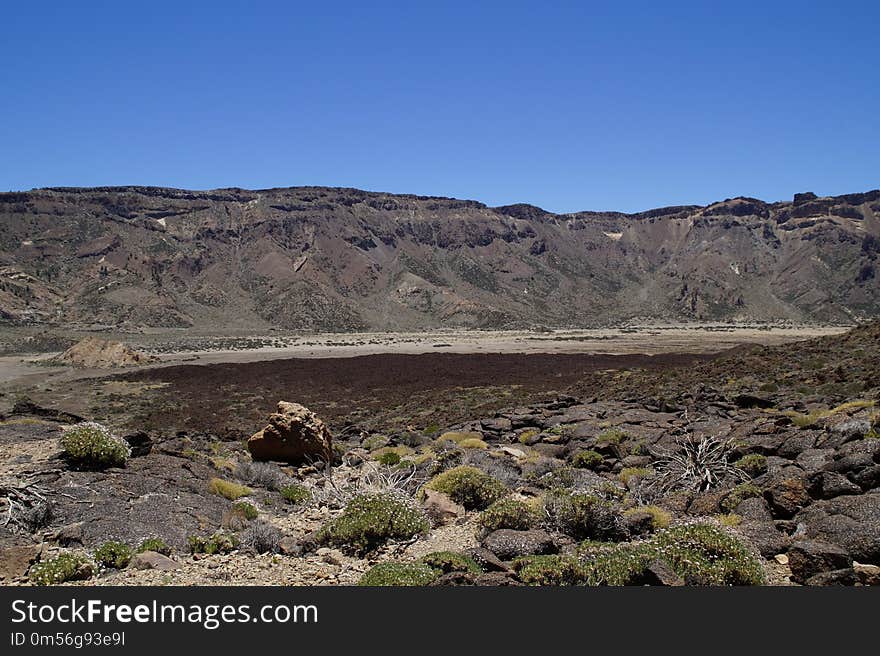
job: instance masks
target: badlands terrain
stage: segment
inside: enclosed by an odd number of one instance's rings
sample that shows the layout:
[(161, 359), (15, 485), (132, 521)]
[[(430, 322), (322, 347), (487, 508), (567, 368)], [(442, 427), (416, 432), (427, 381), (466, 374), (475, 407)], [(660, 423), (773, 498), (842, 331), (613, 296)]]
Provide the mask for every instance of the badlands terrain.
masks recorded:
[[(93, 335), (125, 338), (125, 345), (80, 340), (88, 334), (21, 326), (3, 331), (0, 388), (0, 574), (5, 584), (149, 585), (354, 585), (872, 585), (880, 582), (880, 446), (877, 404), (880, 383), (880, 325), (869, 323), (852, 329), (714, 325), (591, 330), (308, 335), (279, 332), (256, 337), (158, 331)], [(106, 440), (100, 452), (82, 447), (95, 437)], [(312, 449), (305, 457), (292, 456), (291, 445)]]

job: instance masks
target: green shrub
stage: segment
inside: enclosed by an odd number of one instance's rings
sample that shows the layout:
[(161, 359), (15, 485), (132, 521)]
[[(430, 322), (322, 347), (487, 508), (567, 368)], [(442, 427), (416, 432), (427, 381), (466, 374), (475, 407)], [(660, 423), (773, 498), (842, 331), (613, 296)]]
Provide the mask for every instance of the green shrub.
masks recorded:
[(312, 497), (310, 490), (304, 485), (294, 483), (283, 487), (280, 490), (281, 495), (287, 503), (296, 504), (303, 503), (309, 501)]
[(433, 582), (438, 576), (438, 572), (423, 563), (417, 562), (385, 562), (376, 565), (362, 575), (358, 583), (359, 586), (379, 587), (394, 586), (426, 586)]
[(408, 499), (399, 494), (387, 493), (362, 494), (355, 497), (349, 502), (341, 515), (324, 525), (319, 531), (317, 537), (318, 542), (331, 544), (352, 549), (361, 553), (369, 551), (391, 539), (408, 539), (427, 532), (431, 526), (424, 514)]
[(643, 467), (628, 467), (623, 469), (618, 473), (618, 478), (624, 485), (628, 486), (633, 479), (643, 479), (655, 473), (652, 469)]
[(575, 494), (561, 490), (554, 490), (545, 497), (544, 502), (545, 512), (552, 527), (576, 539), (589, 539), (605, 541), (623, 539), (626, 535), (620, 514), (612, 503), (596, 496), (584, 494)]
[(647, 568), (656, 556), (656, 549), (651, 541), (641, 543), (622, 543), (588, 550), (583, 563), (584, 583), (593, 586), (611, 586), (642, 585), (645, 581)]
[(126, 567), (131, 559), (132, 555), (132, 551), (130, 547), (121, 542), (115, 541), (108, 541), (96, 549), (93, 554), (94, 560), (98, 565), (106, 569), (122, 569)]
[(512, 564), (513, 568), (517, 573), (519, 580), (527, 585), (538, 586), (566, 586), (583, 584), (586, 580), (586, 574), (582, 564), (575, 557), (563, 555), (540, 555), (517, 558)]
[(653, 530), (657, 530), (666, 528), (671, 524), (672, 518), (669, 512), (655, 505), (648, 505), (644, 506), (639, 506), (626, 510), (623, 514), (624, 517), (630, 517), (636, 514), (642, 513), (646, 513), (651, 516), (651, 526)]
[(203, 554), (210, 555), (230, 553), (238, 548), (239, 544), (239, 539), (233, 534), (219, 531), (207, 537), (197, 536), (193, 535), (188, 538), (190, 552), (194, 554)]
[(252, 489), (246, 486), (218, 478), (211, 478), (208, 487), (210, 493), (224, 497), (230, 500), (235, 500), (242, 497), (247, 496), (253, 493)]
[(387, 451), (381, 454), (375, 459), (381, 464), (387, 466), (392, 466), (397, 464), (401, 462), (401, 457), (398, 453), (391, 451)]
[(171, 554), (171, 547), (160, 538), (149, 538), (144, 540), (136, 550), (136, 553), (142, 553), (148, 551), (156, 552), (167, 556)]
[(252, 521), (258, 517), (258, 512), (255, 506), (247, 502), (242, 501), (232, 504), (232, 511), (248, 521)]
[(422, 557), (420, 561), (433, 569), (443, 573), (458, 572), (481, 573), (481, 569), (474, 559), (464, 554), (450, 551), (442, 551), (428, 554)]
[(585, 578), (588, 585), (640, 585), (646, 583), (646, 568), (657, 559), (665, 562), (688, 583), (700, 585), (760, 585), (764, 583), (764, 572), (760, 559), (736, 538), (721, 527), (709, 524), (691, 524), (674, 527), (660, 532), (646, 542), (626, 543), (586, 550), (583, 555)]
[(498, 499), (505, 495), (507, 491), (504, 485), (493, 477), (478, 469), (467, 466), (459, 466), (439, 474), (424, 486), (429, 489), (444, 493), (454, 501), (469, 510), (473, 509), (482, 510)]
[(657, 554), (665, 559), (686, 581), (706, 585), (760, 585), (764, 583), (764, 571), (760, 559), (754, 554), (737, 538), (720, 527), (703, 523), (698, 523), (674, 527), (659, 533), (653, 542), (657, 548)]
[(734, 462), (734, 466), (740, 469), (753, 478), (766, 473), (767, 469), (767, 460), (766, 456), (758, 454), (751, 454), (745, 456)]
[(734, 513), (726, 513), (728, 514), (714, 515), (715, 519), (723, 526), (732, 528), (737, 526), (741, 524), (743, 520), (743, 517)]
[(627, 434), (623, 431), (619, 429), (608, 429), (599, 434), (596, 439), (596, 444), (607, 445), (616, 445), (622, 442), (627, 438)]
[(572, 459), (573, 466), (577, 468), (591, 469), (592, 470), (603, 464), (604, 460), (603, 456), (594, 450), (586, 450), (576, 453)]
[(34, 564), (29, 570), (28, 575), (30, 582), (36, 585), (50, 585), (63, 583), (69, 581), (89, 580), (96, 572), (94, 564), (82, 555), (66, 553), (59, 555), (52, 559)]
[(124, 466), (130, 455), (130, 450), (127, 444), (121, 439), (113, 435), (107, 428), (100, 424), (92, 422), (85, 422), (72, 427), (65, 432), (61, 439), (61, 446), (67, 459), (76, 466), (99, 469), (116, 466)]
[(733, 512), (740, 503), (745, 500), (751, 498), (761, 497), (762, 493), (761, 489), (750, 483), (742, 483), (733, 488), (729, 494), (722, 500), (721, 507), (728, 512)]
[(533, 528), (538, 522), (539, 518), (536, 512), (524, 502), (510, 498), (502, 498), (492, 504), (480, 514), (478, 521), (481, 528), (487, 533), (501, 529), (527, 530)]

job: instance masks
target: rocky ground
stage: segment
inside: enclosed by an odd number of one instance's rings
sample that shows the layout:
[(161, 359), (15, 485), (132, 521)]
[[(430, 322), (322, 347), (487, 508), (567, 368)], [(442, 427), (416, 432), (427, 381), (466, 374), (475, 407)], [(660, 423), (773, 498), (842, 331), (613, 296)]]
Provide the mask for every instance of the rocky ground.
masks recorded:
[[(880, 327), (876, 323), (837, 337), (741, 352), (680, 368), (591, 370), (569, 385), (568, 393), (546, 394), (438, 426), (332, 422), (334, 465), (254, 463), (241, 434), (201, 429), (122, 431), (132, 453), (125, 465), (96, 470), (75, 466), (62, 454), (61, 437), (84, 418), (39, 405), (19, 403), (0, 421), (0, 488), (5, 498), (0, 530), (0, 574), (6, 583), (23, 583), (60, 552), (94, 559), (109, 539), (137, 548), (145, 539), (160, 538), (169, 548), (137, 555), (126, 568), (98, 567), (79, 585), (156, 584), (354, 584), (362, 580), (445, 584), (682, 583), (873, 584), (880, 582), (880, 433), (877, 406), (880, 374)], [(376, 530), (366, 543), (335, 539), (360, 498), (393, 497), (414, 529), (404, 529), (396, 509), (385, 519), (388, 537)], [(475, 477), (466, 489), (437, 482), (463, 467)], [(227, 547), (194, 549), (192, 539), (217, 535), (230, 536)], [(365, 512), (373, 521), (383, 510)], [(266, 422), (254, 419), (252, 433)]]

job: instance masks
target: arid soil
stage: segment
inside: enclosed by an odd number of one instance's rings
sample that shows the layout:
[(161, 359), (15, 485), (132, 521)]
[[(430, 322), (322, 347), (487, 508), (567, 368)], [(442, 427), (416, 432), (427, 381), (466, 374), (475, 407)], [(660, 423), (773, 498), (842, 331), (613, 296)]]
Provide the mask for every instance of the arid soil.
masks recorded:
[[(601, 540), (606, 553), (647, 547), (668, 521), (674, 527), (711, 524), (738, 540), (760, 569), (743, 570), (741, 561), (731, 560), (732, 573), (672, 571), (657, 563), (625, 582), (661, 584), (759, 581), (774, 584), (876, 584), (880, 579), (880, 445), (877, 407), (880, 375), (880, 326), (873, 324), (848, 333), (777, 346), (739, 347), (719, 354), (601, 355), (585, 353), (519, 354), (378, 354), (355, 357), (282, 359), (210, 364), (169, 364), (126, 371), (60, 371), (44, 367), (4, 382), (0, 423), (0, 491), (31, 487), (50, 502), (51, 514), (0, 526), (5, 583), (25, 583), (30, 566), (66, 551), (90, 557), (108, 539), (134, 546), (149, 537), (161, 537), (172, 549), (169, 569), (107, 569), (79, 584), (354, 584), (376, 563), (410, 563), (436, 550), (477, 554), (484, 572), (453, 572), (437, 578), (438, 584), (512, 584), (570, 580), (533, 578), (518, 559), (553, 554), (575, 580), (596, 563), (590, 540)], [(588, 537), (546, 514), (513, 538), (483, 531), (480, 509), (456, 510), (452, 520), (434, 524), (426, 535), (408, 540), (391, 540), (364, 554), (340, 544), (315, 543), (316, 531), (341, 514), (354, 495), (386, 485), (401, 472), (412, 472), (398, 489), (418, 504), (417, 489), (439, 472), (459, 465), (477, 468), (499, 482), (515, 501), (544, 507), (561, 492), (597, 498), (615, 532)], [(331, 426), (338, 459), (330, 474), (321, 466), (254, 465), (242, 440), (264, 426), (267, 414), (282, 398), (309, 406)], [(60, 437), (81, 419), (103, 421), (133, 446), (126, 466), (93, 471), (72, 466), (62, 455)], [(669, 453), (705, 436), (724, 444), (726, 464), (741, 463), (704, 489), (659, 487)], [(222, 530), (251, 536), (257, 527), (274, 535), (265, 554), (245, 543), (228, 554), (188, 554), (189, 539)], [(247, 488), (241, 497), (256, 509), (257, 519), (244, 521), (212, 486), (214, 478)], [(279, 490), (292, 482), (308, 489), (310, 501), (286, 503)]]

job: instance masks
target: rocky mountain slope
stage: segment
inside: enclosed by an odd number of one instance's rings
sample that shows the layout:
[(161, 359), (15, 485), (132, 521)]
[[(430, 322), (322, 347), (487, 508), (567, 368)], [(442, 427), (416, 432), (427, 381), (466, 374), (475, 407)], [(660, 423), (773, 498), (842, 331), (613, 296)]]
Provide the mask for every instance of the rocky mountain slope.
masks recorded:
[(15, 324), (109, 325), (121, 328), (184, 327), (207, 330), (302, 329), (340, 331), (361, 329), (396, 330), (451, 326), (496, 328), (609, 324), (626, 320), (774, 320), (850, 322), (880, 314), (877, 261), (880, 250), (880, 191), (825, 198), (799, 193), (792, 202), (769, 203), (740, 197), (710, 205), (663, 208), (637, 214), (586, 212), (559, 216), (525, 204), (491, 208), (478, 202), (329, 188), (192, 191), (145, 187), (59, 188), (0, 194), (0, 323)]

